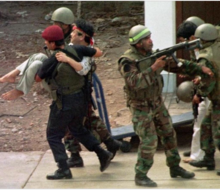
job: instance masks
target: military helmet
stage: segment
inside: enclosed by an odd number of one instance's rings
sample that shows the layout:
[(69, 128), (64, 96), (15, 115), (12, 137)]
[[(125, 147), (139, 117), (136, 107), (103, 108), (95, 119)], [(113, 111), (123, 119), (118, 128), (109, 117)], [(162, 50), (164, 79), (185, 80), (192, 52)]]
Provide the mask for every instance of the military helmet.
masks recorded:
[(206, 23), (201, 25), (196, 29), (195, 33), (195, 37), (198, 38), (199, 38), (206, 41), (210, 41), (214, 40), (218, 38), (218, 32), (215, 26), (209, 23)]
[(137, 43), (142, 39), (150, 35), (151, 34), (150, 30), (146, 27), (142, 25), (137, 25), (133, 27), (132, 27), (129, 32), (129, 41), (131, 45), (133, 45)]
[(186, 81), (184, 82), (183, 82), (179, 85), (177, 89), (176, 94), (179, 100), (180, 100), (187, 103), (192, 102), (194, 91), (193, 86), (193, 82), (191, 81)]
[(188, 18), (185, 20), (193, 23), (198, 27), (199, 25), (200, 27), (200, 25), (205, 23), (202, 19), (196, 16), (192, 16)]
[(53, 13), (51, 19), (53, 21), (62, 22), (62, 23), (70, 25), (71, 24), (74, 22), (74, 15), (72, 11), (68, 8), (64, 7), (63, 7), (56, 9)]

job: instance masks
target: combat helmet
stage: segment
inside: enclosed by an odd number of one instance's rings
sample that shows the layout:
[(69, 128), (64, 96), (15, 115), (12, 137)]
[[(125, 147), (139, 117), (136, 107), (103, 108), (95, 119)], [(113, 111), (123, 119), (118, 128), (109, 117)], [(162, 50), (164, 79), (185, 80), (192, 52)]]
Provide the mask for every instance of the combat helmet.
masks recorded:
[(150, 35), (151, 34), (150, 30), (146, 27), (142, 25), (137, 25), (133, 27), (132, 27), (129, 32), (129, 41), (131, 45), (133, 45), (137, 43), (142, 39)]
[(187, 81), (183, 82), (179, 85), (177, 89), (176, 94), (179, 100), (183, 101), (184, 102), (188, 103), (192, 102), (193, 96), (194, 95), (193, 82), (191, 81)]
[(202, 19), (196, 16), (192, 16), (188, 18), (185, 20), (193, 23), (198, 27), (199, 25), (200, 27), (200, 25), (205, 23)]
[(74, 15), (72, 11), (68, 8), (64, 7), (63, 7), (56, 9), (53, 13), (51, 19), (53, 21), (61, 22), (68, 25), (72, 24), (74, 21)]
[(198, 38), (203, 39), (201, 40), (209, 41), (216, 40), (218, 37), (218, 32), (215, 26), (209, 23), (206, 23), (201, 25), (196, 29), (195, 33), (195, 37)]

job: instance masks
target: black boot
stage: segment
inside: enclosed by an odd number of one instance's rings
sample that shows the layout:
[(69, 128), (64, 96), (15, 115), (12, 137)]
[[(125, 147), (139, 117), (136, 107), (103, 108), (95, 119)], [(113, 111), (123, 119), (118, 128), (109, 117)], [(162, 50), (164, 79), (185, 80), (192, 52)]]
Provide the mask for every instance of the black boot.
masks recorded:
[(75, 153), (71, 153), (71, 157), (67, 160), (67, 163), (70, 168), (77, 167), (83, 167), (84, 165), (82, 158), (79, 153), (79, 152)]
[(109, 138), (108, 139), (104, 141), (104, 143), (106, 146), (108, 151), (110, 151), (113, 155), (111, 159), (111, 161), (114, 157), (116, 153), (119, 149), (120, 148), (121, 142), (113, 139), (111, 137)]
[(180, 176), (180, 177), (189, 179), (194, 177), (195, 175), (194, 173), (187, 171), (181, 167), (179, 166), (173, 166), (175, 167), (171, 167), (170, 170), (170, 175), (173, 179), (174, 178), (178, 176)]
[(204, 158), (201, 160), (200, 161), (196, 160), (191, 161), (188, 163), (192, 166), (202, 168), (202, 167), (206, 167), (208, 171), (209, 170), (214, 170), (215, 168), (215, 166), (214, 153), (210, 153), (212, 154), (205, 154)]
[(63, 179), (70, 179), (72, 178), (72, 174), (70, 170), (70, 169), (65, 170), (61, 169), (56, 170), (53, 174), (49, 174), (45, 177), (50, 180)]
[(109, 166), (111, 159), (113, 155), (111, 152), (105, 150), (101, 147), (100, 146), (96, 146), (94, 149), (94, 150), (96, 153), (99, 159), (101, 167), (100, 165), (100, 171), (102, 172)]
[(220, 170), (218, 170), (217, 173), (218, 176), (220, 176)]
[(149, 178), (146, 176), (136, 174), (135, 177), (135, 184), (139, 186), (156, 187), (157, 187), (157, 184)]
[(66, 160), (63, 160), (59, 162), (58, 165), (59, 169), (57, 170), (52, 174), (49, 174), (45, 177), (50, 180), (63, 179), (70, 179), (72, 178), (72, 174), (67, 164)]

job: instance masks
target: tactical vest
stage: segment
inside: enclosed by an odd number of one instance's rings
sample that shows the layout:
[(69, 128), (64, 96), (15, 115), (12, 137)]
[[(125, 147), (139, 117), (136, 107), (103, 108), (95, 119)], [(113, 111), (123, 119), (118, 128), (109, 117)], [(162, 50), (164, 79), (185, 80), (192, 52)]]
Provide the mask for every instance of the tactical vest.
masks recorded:
[(220, 44), (218, 40), (218, 38), (212, 45), (207, 47), (208, 48), (201, 49), (199, 53), (199, 57), (198, 60), (202, 58), (204, 58), (206, 59), (213, 64), (213, 66), (215, 69), (217, 77), (217, 81), (215, 87), (215, 88), (210, 94), (208, 97), (212, 100), (220, 100)]
[[(124, 89), (128, 101), (131, 100), (136, 100), (141, 101), (152, 100), (156, 99), (161, 95), (163, 86), (163, 78), (161, 74), (159, 73), (163, 70), (162, 69), (154, 72), (154, 76), (153, 74), (150, 78), (147, 74), (145, 77), (145, 82), (146, 82), (148, 86), (146, 88), (138, 90), (130, 89), (125, 79), (125, 84)], [(127, 58), (132, 61), (139, 60), (144, 58), (146, 57), (142, 55), (137, 53), (136, 50), (133, 50), (133, 46), (132, 48), (128, 50), (123, 54), (119, 60), (119, 63), (124, 57), (125, 59)], [(136, 66), (140, 72), (142, 72), (151, 66), (155, 61), (155, 59), (148, 59), (139, 63), (138, 65), (134, 62), (130, 63), (135, 65), (136, 65)]]
[[(60, 102), (59, 98), (63, 96), (61, 95), (67, 95), (76, 93), (81, 91), (85, 83), (84, 81), (84, 77), (80, 75), (67, 63), (65, 63), (59, 62), (56, 67), (52, 75), (52, 78), (47, 80), (49, 85), (51, 89), (51, 94), (54, 101), (58, 101), (57, 102), (60, 108)], [(78, 57), (76, 51), (72, 48), (68, 46), (65, 46), (65, 50), (66, 50), (71, 53), (77, 57)], [(54, 54), (55, 54), (59, 51), (55, 51)]]

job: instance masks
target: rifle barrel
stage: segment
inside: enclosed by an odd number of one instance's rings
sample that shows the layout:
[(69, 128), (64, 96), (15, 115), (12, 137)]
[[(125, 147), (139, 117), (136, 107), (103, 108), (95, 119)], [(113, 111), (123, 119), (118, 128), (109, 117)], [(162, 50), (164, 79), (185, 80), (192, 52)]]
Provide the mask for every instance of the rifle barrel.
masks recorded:
[(151, 55), (151, 56), (143, 58), (144, 59), (136, 60), (136, 62), (137, 64), (142, 61), (153, 58), (158, 58), (164, 55), (169, 56), (170, 56), (176, 51), (182, 49), (188, 50), (192, 50), (196, 48), (202, 48), (201, 42), (200, 39), (195, 39), (197, 40), (189, 41), (185, 41), (177, 44), (171, 47), (166, 48), (161, 50), (158, 50)]

